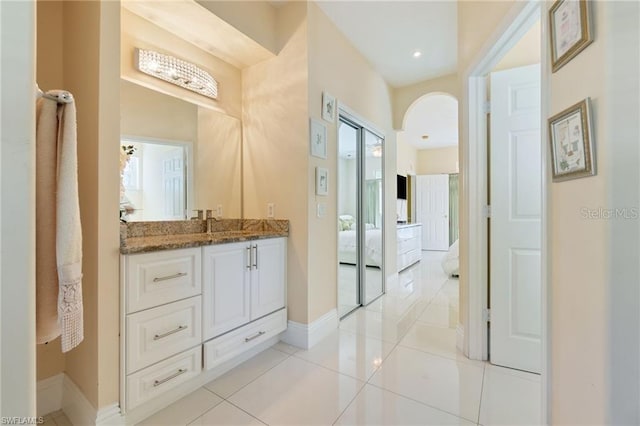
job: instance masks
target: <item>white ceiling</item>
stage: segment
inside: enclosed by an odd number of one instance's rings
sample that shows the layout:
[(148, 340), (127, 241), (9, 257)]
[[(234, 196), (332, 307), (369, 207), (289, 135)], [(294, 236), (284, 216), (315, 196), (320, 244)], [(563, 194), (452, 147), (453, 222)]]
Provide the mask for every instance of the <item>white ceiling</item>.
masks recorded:
[[(458, 101), (453, 97), (446, 95), (428, 95), (418, 100), (407, 112), (405, 116), (404, 129), (404, 140), (419, 149), (439, 148), (458, 145)], [(424, 135), (429, 135), (426, 140), (421, 137)]]
[[(370, 62), (391, 86), (399, 87), (434, 78), (455, 72), (457, 65), (457, 1), (445, 0), (443, 1), (322, 1), (317, 4), (350, 41)], [(423, 54), (418, 58), (414, 58), (412, 53), (418, 49)]]

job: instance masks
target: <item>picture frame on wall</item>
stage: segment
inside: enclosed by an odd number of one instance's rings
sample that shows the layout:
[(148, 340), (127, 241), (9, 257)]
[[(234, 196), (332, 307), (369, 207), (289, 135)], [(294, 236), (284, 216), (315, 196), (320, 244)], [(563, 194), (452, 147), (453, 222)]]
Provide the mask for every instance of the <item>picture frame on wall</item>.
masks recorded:
[(589, 45), (593, 42), (590, 13), (590, 2), (586, 0), (557, 0), (553, 5), (549, 11), (550, 36), (551, 48), (551, 58), (552, 72), (555, 72), (570, 61)]
[(323, 196), (328, 195), (328, 169), (320, 167), (316, 167), (316, 195)]
[(586, 98), (548, 119), (552, 159), (552, 177), (554, 182), (591, 176), (596, 175), (593, 134), (591, 124), (591, 115), (590, 98)]
[(310, 120), (310, 147), (311, 155), (320, 158), (327, 159), (327, 130), (325, 125), (321, 122), (312, 118)]
[(326, 91), (323, 91), (322, 96), (322, 117), (325, 121), (333, 123), (335, 119), (336, 103), (336, 99)]

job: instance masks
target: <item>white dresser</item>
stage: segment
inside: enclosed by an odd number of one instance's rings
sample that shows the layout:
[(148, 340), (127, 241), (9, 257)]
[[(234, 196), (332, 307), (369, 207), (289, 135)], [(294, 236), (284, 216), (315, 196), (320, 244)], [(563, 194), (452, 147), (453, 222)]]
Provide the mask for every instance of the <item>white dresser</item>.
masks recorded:
[(397, 268), (399, 272), (420, 261), (422, 254), (422, 247), (421, 243), (422, 239), (422, 224), (419, 223), (415, 224), (397, 224)]
[(279, 237), (171, 250), (163, 250), (137, 254), (122, 254), (121, 259), (122, 302), (121, 333), (121, 406), (125, 412), (134, 409), (175, 388), (197, 378), (205, 372), (276, 336), (287, 328), (286, 303), (286, 238)]

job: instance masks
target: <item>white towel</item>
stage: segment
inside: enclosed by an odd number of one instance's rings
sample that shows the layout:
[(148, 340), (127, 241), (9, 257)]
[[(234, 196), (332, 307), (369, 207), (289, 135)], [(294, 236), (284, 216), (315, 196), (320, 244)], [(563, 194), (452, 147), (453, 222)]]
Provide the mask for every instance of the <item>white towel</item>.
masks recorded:
[[(55, 225), (55, 243), (58, 290), (57, 299), (57, 332), (61, 337), (62, 351), (67, 352), (79, 344), (83, 339), (82, 268), (82, 235), (80, 219), (77, 167), (77, 144), (76, 113), (74, 103), (60, 104), (48, 99), (39, 99), (38, 106), (37, 149), (44, 149), (45, 155), (41, 155), (37, 152), (38, 166), (56, 170)], [(50, 242), (52, 231), (37, 228), (37, 234), (40, 230), (44, 235), (36, 235), (37, 243), (43, 238)], [(50, 282), (55, 279), (37, 271), (37, 278)], [(48, 143), (56, 144), (55, 156), (43, 146)], [(37, 175), (37, 184), (51, 185)], [(51, 194), (44, 194), (37, 189), (37, 195), (51, 198)], [(54, 212), (38, 211), (37, 216), (51, 214)], [(38, 343), (42, 342), (44, 336), (38, 335)], [(51, 116), (53, 112), (56, 118), (55, 123)], [(37, 255), (48, 255), (37, 251)], [(56, 90), (48, 93), (55, 95)], [(54, 130), (53, 123), (56, 128), (55, 133), (51, 134)], [(49, 123), (46, 127), (40, 123)], [(37, 306), (49, 303), (45, 301)], [(51, 340), (51, 333), (46, 340)], [(42, 288), (39, 282), (37, 288)], [(51, 331), (50, 324), (47, 328)]]

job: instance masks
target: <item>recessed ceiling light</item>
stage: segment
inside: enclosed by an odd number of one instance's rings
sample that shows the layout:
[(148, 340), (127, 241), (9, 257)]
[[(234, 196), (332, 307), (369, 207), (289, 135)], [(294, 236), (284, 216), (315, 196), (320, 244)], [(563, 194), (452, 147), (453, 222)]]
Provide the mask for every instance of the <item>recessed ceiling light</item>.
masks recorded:
[(413, 53), (413, 57), (415, 58), (419, 58), (422, 54), (423, 53), (419, 50), (415, 50)]

